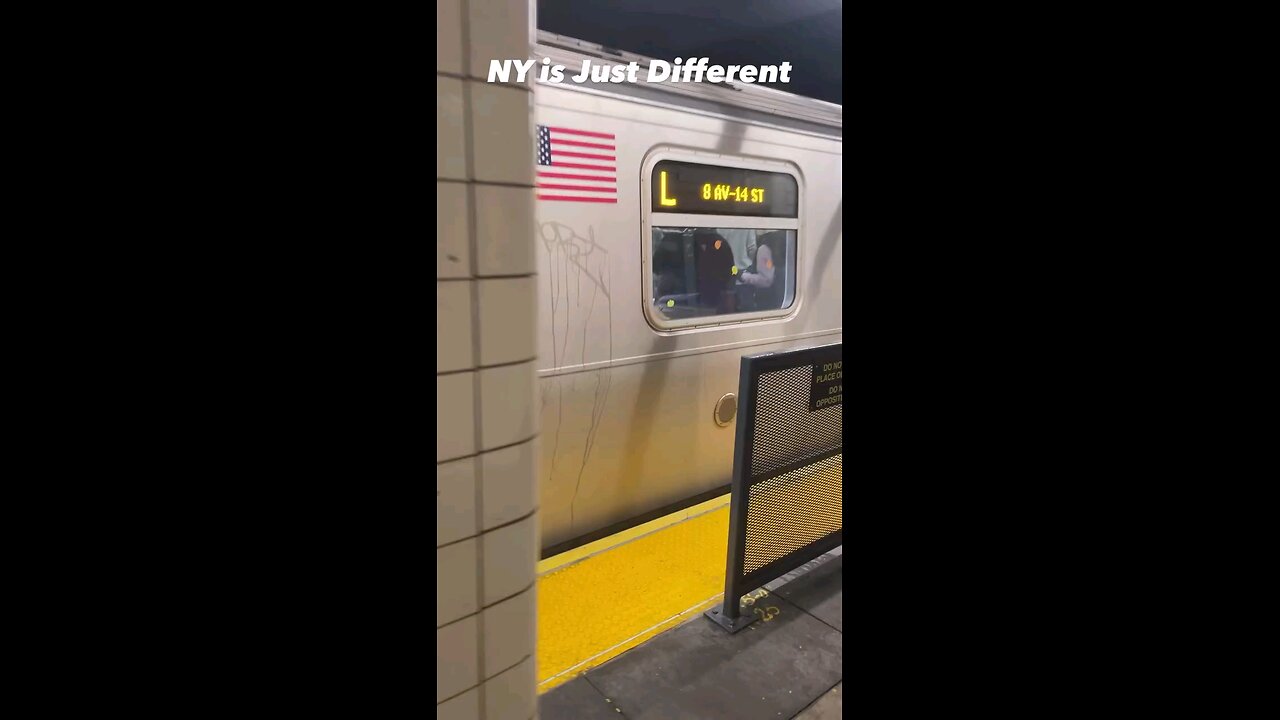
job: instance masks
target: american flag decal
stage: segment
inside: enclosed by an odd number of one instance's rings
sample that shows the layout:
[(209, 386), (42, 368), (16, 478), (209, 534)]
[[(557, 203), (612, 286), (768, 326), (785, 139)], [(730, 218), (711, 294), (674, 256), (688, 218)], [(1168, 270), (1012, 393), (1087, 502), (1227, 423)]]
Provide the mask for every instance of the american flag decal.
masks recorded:
[(617, 203), (615, 138), (614, 134), (537, 125), (537, 157), (536, 186), (538, 200), (601, 203)]

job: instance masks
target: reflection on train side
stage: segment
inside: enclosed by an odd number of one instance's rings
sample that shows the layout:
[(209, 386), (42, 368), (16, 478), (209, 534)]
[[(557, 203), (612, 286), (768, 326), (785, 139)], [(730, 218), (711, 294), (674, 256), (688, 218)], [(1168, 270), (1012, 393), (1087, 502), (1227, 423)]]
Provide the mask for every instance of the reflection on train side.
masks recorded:
[(692, 228), (654, 227), (653, 232), (653, 295), (656, 307), (666, 319), (682, 319), (783, 309), (790, 306), (795, 296), (795, 253), (796, 231), (731, 228)]

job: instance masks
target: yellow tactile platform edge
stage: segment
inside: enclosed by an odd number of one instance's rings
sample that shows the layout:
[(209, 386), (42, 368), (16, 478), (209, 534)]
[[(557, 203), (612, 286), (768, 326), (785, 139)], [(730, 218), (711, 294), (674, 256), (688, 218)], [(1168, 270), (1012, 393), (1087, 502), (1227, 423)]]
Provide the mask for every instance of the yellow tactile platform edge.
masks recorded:
[(723, 595), (730, 497), (726, 495), (539, 562), (537, 663), (539, 694), (553, 688), (713, 606)]

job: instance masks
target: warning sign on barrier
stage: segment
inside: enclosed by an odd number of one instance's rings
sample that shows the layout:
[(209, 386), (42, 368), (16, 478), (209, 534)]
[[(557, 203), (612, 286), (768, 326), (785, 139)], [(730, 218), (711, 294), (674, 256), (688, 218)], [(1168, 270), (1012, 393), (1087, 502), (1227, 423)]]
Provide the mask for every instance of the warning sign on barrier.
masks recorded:
[(811, 412), (842, 404), (842, 360), (835, 360), (831, 362), (817, 363), (813, 364), (813, 380), (810, 396), (810, 408)]

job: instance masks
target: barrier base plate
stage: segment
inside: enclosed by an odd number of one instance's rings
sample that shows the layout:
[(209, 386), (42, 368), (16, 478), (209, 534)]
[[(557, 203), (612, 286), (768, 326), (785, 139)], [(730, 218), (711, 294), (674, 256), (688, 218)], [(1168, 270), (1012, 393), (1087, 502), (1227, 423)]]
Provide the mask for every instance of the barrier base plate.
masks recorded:
[(705, 616), (730, 633), (736, 633), (744, 629), (761, 618), (750, 612), (741, 613), (738, 618), (732, 619), (726, 616), (723, 612), (723, 607), (717, 607), (704, 612)]

